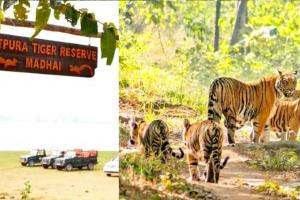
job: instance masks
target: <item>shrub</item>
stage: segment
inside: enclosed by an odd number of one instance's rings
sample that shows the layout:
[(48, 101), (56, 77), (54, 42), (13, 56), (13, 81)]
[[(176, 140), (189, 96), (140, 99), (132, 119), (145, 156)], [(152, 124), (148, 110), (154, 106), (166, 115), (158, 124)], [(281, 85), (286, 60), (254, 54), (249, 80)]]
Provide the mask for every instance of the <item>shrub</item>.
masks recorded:
[(265, 151), (263, 158), (264, 159), (258, 160), (251, 160), (247, 161), (248, 164), (255, 167), (259, 168), (263, 170), (276, 170), (281, 171), (292, 170), (296, 169), (298, 162), (298, 158), (297, 153), (293, 151), (289, 151), (282, 149), (275, 151), (273, 150), (266, 153)]
[(282, 171), (287, 170), (291, 170), (295, 169), (297, 162), (297, 158), (298, 158), (296, 153), (292, 151), (288, 151), (280, 150), (279, 151), (273, 152), (271, 152), (269, 156), (268, 154), (263, 161), (262, 159), (261, 166), (261, 168), (265, 170), (277, 170)]
[(296, 199), (299, 194), (299, 190), (296, 188), (290, 189), (286, 189), (280, 186), (278, 182), (270, 181), (266, 181), (266, 182), (256, 187), (256, 191), (261, 192), (263, 192), (268, 195), (273, 196), (290, 197), (290, 199)]
[(160, 175), (164, 174), (165, 173), (169, 173), (175, 175), (178, 173), (176, 169), (179, 163), (181, 163), (176, 160), (177, 162), (172, 158), (165, 164), (162, 163), (161, 160), (153, 156), (148, 157), (150, 158), (145, 158), (139, 154), (136, 154), (132, 153), (130, 154), (122, 155), (121, 159), (120, 168), (121, 171), (132, 170), (134, 173), (139, 175), (146, 179), (146, 180), (151, 181), (159, 180)]
[(24, 188), (21, 190), (20, 195), (20, 199), (23, 200), (32, 200), (34, 199), (30, 197), (31, 190), (31, 186), (30, 181), (26, 181), (24, 184)]

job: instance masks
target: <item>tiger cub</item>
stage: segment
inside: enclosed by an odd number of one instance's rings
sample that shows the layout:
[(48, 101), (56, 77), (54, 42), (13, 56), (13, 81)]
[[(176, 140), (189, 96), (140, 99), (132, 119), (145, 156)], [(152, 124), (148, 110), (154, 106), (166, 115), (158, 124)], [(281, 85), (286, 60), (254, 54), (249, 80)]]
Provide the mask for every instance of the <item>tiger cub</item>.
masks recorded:
[(153, 152), (156, 157), (160, 157), (163, 163), (165, 163), (169, 155), (171, 155), (179, 159), (183, 158), (184, 154), (183, 150), (179, 147), (180, 154), (174, 152), (171, 147), (168, 140), (169, 136), (169, 130), (167, 125), (164, 121), (160, 120), (155, 120), (148, 124), (144, 121), (137, 123), (134, 119), (130, 124), (131, 126), (129, 144), (133, 145), (137, 144), (140, 149), (140, 151), (144, 153), (146, 157), (149, 157)]
[(193, 124), (190, 124), (189, 120), (185, 119), (183, 125), (184, 125), (183, 132), (183, 140), (187, 149), (187, 162), (189, 166), (190, 180), (193, 181), (199, 181), (200, 179), (198, 173), (198, 161), (204, 160), (206, 164), (206, 168), (204, 173), (205, 181), (213, 183), (218, 183), (219, 180), (220, 170), (224, 168), (229, 158), (230, 157), (225, 157), (223, 164), (221, 164), (221, 160), (223, 139), (223, 130), (218, 123), (211, 120), (206, 120), (201, 122), (197, 122)]
[(235, 143), (234, 137), (235, 131), (243, 126), (247, 121), (251, 121), (254, 127), (252, 141), (256, 143), (261, 142), (268, 142), (268, 130), (265, 130), (265, 126), (273, 115), (279, 100), (280, 96), (290, 97), (293, 95), (297, 82), (296, 71), (292, 73), (283, 73), (278, 71), (279, 75), (275, 76), (265, 77), (259, 80), (246, 83), (232, 78), (223, 77), (215, 79), (210, 86), (208, 106), (208, 119), (218, 122), (220, 121), (223, 114), (225, 118), (225, 125), (227, 129), (228, 141), (231, 145)]
[(300, 127), (300, 99), (293, 101), (284, 101), (280, 102), (276, 110), (276, 111), (275, 115), (271, 118), (270, 123), (271, 129), (276, 132), (276, 135), (284, 140), (296, 141), (298, 132)]

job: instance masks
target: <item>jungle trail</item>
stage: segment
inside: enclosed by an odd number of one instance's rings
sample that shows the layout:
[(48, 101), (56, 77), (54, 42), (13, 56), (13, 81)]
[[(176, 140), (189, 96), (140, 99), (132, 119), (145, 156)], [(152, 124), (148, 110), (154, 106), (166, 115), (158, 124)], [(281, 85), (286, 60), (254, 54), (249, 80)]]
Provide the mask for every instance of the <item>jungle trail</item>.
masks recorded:
[(62, 46), (58, 47), (55, 45), (49, 44), (37, 43), (33, 42), (28, 44), (26, 41), (17, 40), (0, 38), (0, 50), (13, 52), (20, 53), (27, 53), (31, 51), (33, 54), (40, 55), (44, 55), (44, 57), (40, 58), (30, 56), (26, 56), (25, 68), (30, 69), (61, 72), (62, 70), (62, 65), (61, 61), (57, 60), (49, 59), (43, 59), (47, 56), (53, 56), (63, 58), (63, 57), (67, 58), (86, 59), (84, 60), (97, 61), (97, 52), (93, 50), (89, 50), (80, 48), (71, 48)]

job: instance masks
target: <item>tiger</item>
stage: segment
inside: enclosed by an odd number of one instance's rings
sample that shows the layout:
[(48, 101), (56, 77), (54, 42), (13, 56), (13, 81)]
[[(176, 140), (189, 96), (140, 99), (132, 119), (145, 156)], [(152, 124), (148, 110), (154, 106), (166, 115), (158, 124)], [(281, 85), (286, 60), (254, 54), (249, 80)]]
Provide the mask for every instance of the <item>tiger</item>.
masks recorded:
[(206, 168), (204, 174), (205, 182), (218, 183), (219, 180), (220, 170), (224, 168), (228, 161), (229, 157), (225, 158), (221, 165), (221, 160), (223, 140), (224, 135), (223, 130), (219, 123), (211, 120), (206, 120), (192, 124), (191, 125), (188, 119), (184, 119), (183, 123), (183, 127), (182, 138), (184, 142), (187, 149), (187, 162), (189, 167), (190, 181), (200, 181), (198, 170), (198, 161), (204, 160), (206, 164)]
[(235, 131), (242, 127), (246, 122), (251, 121), (253, 126), (253, 131), (251, 140), (255, 143), (259, 143), (268, 142), (269, 138), (269, 129), (267, 125), (271, 117), (273, 116), (281, 96), (290, 97), (292, 96), (297, 84), (297, 76), (296, 78), (297, 71), (290, 73), (284, 73), (278, 70), (278, 75), (271, 76), (247, 83), (231, 78), (223, 77), (215, 79), (210, 86), (208, 106), (208, 119), (218, 122), (220, 122), (222, 114), (225, 116), (224, 124), (227, 129), (228, 141), (233, 147), (235, 143), (234, 134), (235, 136)]
[(295, 100), (296, 100), (300, 98), (300, 90), (295, 90), (295, 91), (292, 98), (290, 99)]
[(300, 99), (298, 99), (294, 101), (284, 101), (280, 102), (276, 110), (275, 114), (270, 120), (270, 126), (271, 130), (275, 131), (277, 136), (277, 137), (281, 137), (283, 141), (284, 140), (296, 141), (298, 132), (300, 127)]
[(168, 140), (169, 136), (169, 130), (167, 125), (164, 121), (160, 120), (155, 120), (148, 124), (143, 120), (139, 123), (134, 120), (132, 120), (130, 124), (131, 125), (130, 134), (129, 145), (133, 145), (137, 144), (141, 152), (145, 154), (145, 157), (149, 157), (152, 152), (156, 157), (160, 157), (162, 162), (165, 163), (167, 159), (170, 154), (178, 159), (184, 158), (184, 154), (183, 149), (179, 148), (180, 154), (173, 151)]

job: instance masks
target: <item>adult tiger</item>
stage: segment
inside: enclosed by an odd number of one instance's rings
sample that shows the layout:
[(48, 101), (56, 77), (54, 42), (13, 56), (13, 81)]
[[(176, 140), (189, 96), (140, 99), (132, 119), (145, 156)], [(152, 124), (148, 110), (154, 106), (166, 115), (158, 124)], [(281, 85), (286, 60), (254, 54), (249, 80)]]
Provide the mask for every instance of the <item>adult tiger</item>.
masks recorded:
[(220, 122), (222, 114), (225, 116), (225, 126), (227, 129), (228, 141), (231, 145), (235, 143), (234, 137), (235, 131), (243, 126), (245, 122), (252, 121), (254, 131), (252, 141), (256, 143), (267, 141), (268, 139), (267, 132), (266, 137), (262, 137), (262, 133), (269, 131), (265, 127), (265, 126), (273, 115), (282, 93), (286, 97), (291, 97), (296, 87), (297, 80), (296, 76), (297, 72), (289, 73), (283, 73), (279, 71), (279, 75), (275, 76), (265, 77), (257, 81), (254, 81), (247, 83), (231, 78), (222, 77), (214, 80), (210, 86), (208, 108), (208, 119), (218, 122)]
[(283, 141), (284, 140), (288, 140), (295, 141), (297, 138), (297, 134), (300, 128), (300, 99), (298, 99), (294, 101), (284, 101), (280, 102), (276, 110), (275, 114), (270, 120), (270, 125), (272, 130), (275, 131), (278, 137), (282, 136)]
[(169, 130), (167, 125), (164, 121), (160, 120), (155, 120), (148, 124), (144, 121), (137, 123), (135, 120), (131, 121), (131, 126), (129, 144), (134, 145), (137, 143), (141, 151), (144, 152), (146, 157), (150, 156), (151, 153), (161, 158), (162, 162), (166, 162), (166, 160), (169, 154), (179, 159), (183, 158), (184, 153), (180, 147), (180, 154), (174, 152), (170, 146), (168, 139), (169, 137)]
[(204, 173), (206, 183), (207, 182), (218, 183), (219, 178), (220, 170), (224, 168), (229, 158), (230, 157), (225, 157), (223, 164), (221, 164), (221, 160), (223, 140), (223, 130), (218, 123), (211, 120), (206, 120), (201, 122), (197, 122), (193, 124), (190, 124), (189, 120), (185, 119), (184, 122), (183, 136), (183, 140), (187, 148), (187, 161), (189, 166), (190, 180), (195, 181), (199, 181), (200, 179), (198, 175), (198, 161), (204, 160), (206, 164), (206, 169)]

